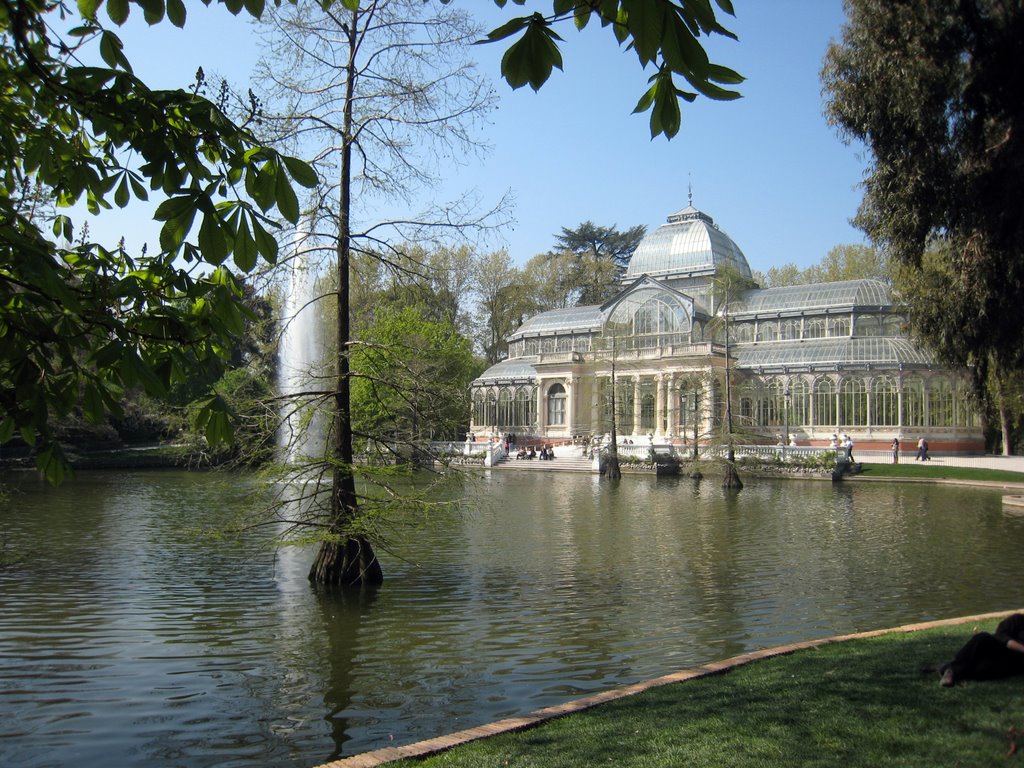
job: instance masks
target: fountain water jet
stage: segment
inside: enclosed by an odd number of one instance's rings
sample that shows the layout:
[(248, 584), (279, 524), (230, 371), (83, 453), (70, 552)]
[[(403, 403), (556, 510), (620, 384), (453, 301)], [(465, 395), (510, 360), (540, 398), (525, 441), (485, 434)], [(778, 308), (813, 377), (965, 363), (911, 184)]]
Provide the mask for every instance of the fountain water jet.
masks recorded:
[(295, 464), (304, 457), (322, 453), (324, 442), (323, 417), (317, 411), (318, 399), (304, 394), (320, 388), (316, 385), (323, 373), (323, 336), (317, 312), (317, 276), (310, 249), (305, 247), (308, 233), (297, 230), (295, 235), (294, 254), (290, 262), (290, 275), (280, 318), (281, 330), (278, 352), (278, 376), (279, 392), (284, 397), (280, 410), (281, 422), (278, 433), (278, 444), (284, 460)]

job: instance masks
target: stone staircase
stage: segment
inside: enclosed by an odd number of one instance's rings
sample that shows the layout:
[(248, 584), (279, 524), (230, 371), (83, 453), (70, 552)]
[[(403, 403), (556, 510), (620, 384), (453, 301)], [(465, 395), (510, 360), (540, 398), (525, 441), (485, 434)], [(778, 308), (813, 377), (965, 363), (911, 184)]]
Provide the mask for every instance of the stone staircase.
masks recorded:
[(507, 457), (491, 468), (495, 469), (512, 469), (530, 471), (546, 471), (592, 473), (592, 460), (588, 457), (584, 457), (580, 448), (572, 446), (555, 446), (555, 458), (551, 460), (528, 459), (516, 459), (514, 455)]

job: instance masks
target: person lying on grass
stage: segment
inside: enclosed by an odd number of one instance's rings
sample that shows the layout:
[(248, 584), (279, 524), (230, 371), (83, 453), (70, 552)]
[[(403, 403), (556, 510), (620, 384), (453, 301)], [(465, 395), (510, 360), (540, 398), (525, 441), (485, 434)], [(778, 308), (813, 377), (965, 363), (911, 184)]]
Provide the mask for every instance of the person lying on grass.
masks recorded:
[(939, 667), (941, 686), (952, 686), (964, 679), (987, 680), (1024, 674), (1024, 614), (1018, 613), (1005, 618), (997, 627), (995, 633), (981, 632), (974, 634), (958, 652), (952, 661)]

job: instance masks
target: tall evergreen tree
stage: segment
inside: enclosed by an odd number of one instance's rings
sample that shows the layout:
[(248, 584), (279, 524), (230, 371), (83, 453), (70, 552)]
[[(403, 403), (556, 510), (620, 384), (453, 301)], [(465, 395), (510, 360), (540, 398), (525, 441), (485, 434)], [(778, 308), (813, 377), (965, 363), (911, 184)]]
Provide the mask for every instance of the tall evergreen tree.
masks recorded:
[[(906, 280), (933, 287), (927, 298), (911, 304), (911, 322), (915, 330), (948, 362), (972, 365), (981, 383), (991, 363), (1004, 373), (1024, 367), (1024, 325), (1015, 321), (1024, 287), (1024, 99), (1024, 6), (1015, 0), (910, 0), (894, 3), (884, 0), (846, 0), (847, 21), (840, 40), (829, 47), (822, 72), (829, 118), (847, 140), (864, 142), (872, 155), (863, 200), (856, 221), (902, 270)], [(922, 265), (929, 250), (941, 252), (946, 266), (921, 280)]]

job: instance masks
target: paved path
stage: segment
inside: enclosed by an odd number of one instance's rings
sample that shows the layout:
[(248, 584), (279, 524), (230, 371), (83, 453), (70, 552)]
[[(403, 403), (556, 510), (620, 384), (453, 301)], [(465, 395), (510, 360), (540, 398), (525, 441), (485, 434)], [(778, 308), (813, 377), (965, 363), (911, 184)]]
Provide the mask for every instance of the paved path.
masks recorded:
[[(586, 472), (592, 471), (590, 461), (582, 457), (582, 448), (575, 446), (564, 446), (556, 448), (556, 458), (551, 461), (534, 461), (517, 460), (511, 457), (498, 464), (500, 468), (563, 470)], [(994, 469), (1024, 473), (1024, 456), (966, 455), (933, 455), (926, 465), (933, 466), (953, 466)], [(891, 451), (864, 451), (856, 450), (853, 457), (860, 463), (892, 464)], [(914, 451), (908, 451), (901, 454), (901, 463), (914, 464)]]
[[(926, 464), (937, 466), (956, 466), (1004, 470), (1024, 473), (1024, 456), (1011, 456), (1007, 457), (992, 455), (969, 456), (965, 455), (934, 455)], [(892, 464), (891, 452), (886, 451), (855, 451), (855, 459), (863, 463), (873, 463)], [(900, 463), (909, 464), (915, 464), (914, 452), (907, 452), (901, 455)]]

